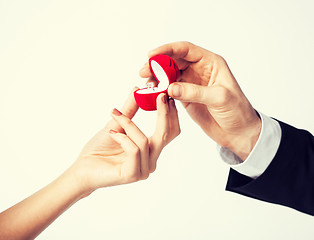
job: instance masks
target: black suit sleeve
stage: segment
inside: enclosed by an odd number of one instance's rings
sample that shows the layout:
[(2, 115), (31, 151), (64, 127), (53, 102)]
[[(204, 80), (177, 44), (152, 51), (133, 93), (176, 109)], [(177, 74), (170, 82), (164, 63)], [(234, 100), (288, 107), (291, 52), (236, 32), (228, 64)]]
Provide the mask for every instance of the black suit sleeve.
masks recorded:
[(314, 138), (309, 132), (295, 128), (279, 121), (282, 132), (282, 138), (277, 152), (273, 160), (263, 174), (256, 179), (245, 176), (232, 169), (230, 169), (226, 190), (238, 193), (246, 196), (265, 201), (290, 207), (308, 214), (314, 215)]

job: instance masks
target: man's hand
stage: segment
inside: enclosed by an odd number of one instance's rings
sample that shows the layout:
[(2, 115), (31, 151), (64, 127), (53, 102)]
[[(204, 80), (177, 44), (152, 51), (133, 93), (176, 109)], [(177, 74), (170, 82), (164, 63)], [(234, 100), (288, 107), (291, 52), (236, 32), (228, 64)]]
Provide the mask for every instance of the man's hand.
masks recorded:
[[(181, 75), (177, 81), (169, 86), (168, 93), (170, 97), (180, 100), (193, 120), (198, 123), (208, 136), (222, 146), (227, 147), (237, 155), (244, 161), (252, 150), (258, 138), (261, 128), (261, 121), (258, 115), (241, 90), (237, 82), (231, 72), (225, 60), (220, 56), (200, 47), (188, 42), (176, 42), (161, 46), (149, 53), (149, 57), (161, 54), (168, 55), (174, 59), (178, 65), (181, 71)], [(153, 77), (146, 63), (140, 72), (142, 78)]]

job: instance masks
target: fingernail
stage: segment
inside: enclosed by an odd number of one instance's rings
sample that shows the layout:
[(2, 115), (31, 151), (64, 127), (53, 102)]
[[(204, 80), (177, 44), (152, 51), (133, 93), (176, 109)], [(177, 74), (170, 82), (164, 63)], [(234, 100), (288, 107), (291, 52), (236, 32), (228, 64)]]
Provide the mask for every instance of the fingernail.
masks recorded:
[(110, 134), (114, 134), (118, 133), (118, 132), (112, 129), (110, 129), (109, 132)]
[(120, 111), (115, 108), (112, 110), (112, 114), (116, 116), (121, 116), (122, 114)]
[(173, 97), (180, 97), (182, 95), (183, 89), (181, 85), (177, 84), (173, 84), (172, 89), (172, 93)]
[(166, 104), (168, 99), (167, 95), (165, 95), (162, 97), (162, 101), (165, 105)]
[(174, 106), (175, 106), (175, 102), (173, 98), (170, 98), (169, 101), (170, 104)]

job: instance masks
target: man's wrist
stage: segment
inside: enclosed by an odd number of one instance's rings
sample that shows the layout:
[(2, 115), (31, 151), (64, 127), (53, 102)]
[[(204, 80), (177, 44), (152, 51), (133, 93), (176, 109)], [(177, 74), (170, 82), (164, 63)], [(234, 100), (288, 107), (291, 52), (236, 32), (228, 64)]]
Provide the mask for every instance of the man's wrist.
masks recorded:
[(262, 124), (260, 117), (257, 115), (255, 119), (248, 124), (246, 128), (241, 131), (241, 134), (234, 137), (231, 144), (228, 147), (231, 151), (237, 155), (242, 161), (245, 161), (251, 152), (255, 145), (259, 137), (261, 132)]
[(255, 179), (261, 175), (267, 168), (271, 162), (275, 155), (279, 147), (281, 139), (281, 127), (277, 121), (259, 112), (262, 124), (261, 132), (259, 137), (254, 147), (244, 162), (233, 152), (229, 148), (220, 146), (218, 144), (218, 150), (222, 160), (226, 163), (232, 168), (238, 172), (244, 175)]

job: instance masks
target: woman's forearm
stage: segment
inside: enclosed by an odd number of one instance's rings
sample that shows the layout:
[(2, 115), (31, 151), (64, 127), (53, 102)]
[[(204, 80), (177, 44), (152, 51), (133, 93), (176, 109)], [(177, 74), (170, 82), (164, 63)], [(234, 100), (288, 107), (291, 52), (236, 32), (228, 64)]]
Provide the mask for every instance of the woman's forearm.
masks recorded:
[(26, 199), (8, 209), (0, 214), (0, 239), (33, 239), (38, 235), (62, 213), (83, 196), (83, 192), (80, 184), (78, 184), (76, 174), (70, 169), (63, 174), (50, 184)]
[[(0, 240), (33, 239), (39, 234), (67, 209), (81, 198), (85, 197), (98, 188), (130, 183), (141, 180), (146, 179), (150, 173), (155, 170), (158, 157), (163, 148), (180, 133), (177, 111), (173, 100), (167, 102), (166, 94), (160, 94), (157, 99), (157, 125), (156, 130), (152, 137), (147, 138), (135, 124), (131, 120), (138, 108), (134, 99), (134, 95), (135, 87), (121, 112), (117, 110), (112, 112), (113, 119), (102, 129), (85, 145), (78, 158), (68, 170), (58, 178), (46, 187), (0, 214)], [(128, 116), (122, 113), (126, 112)]]

